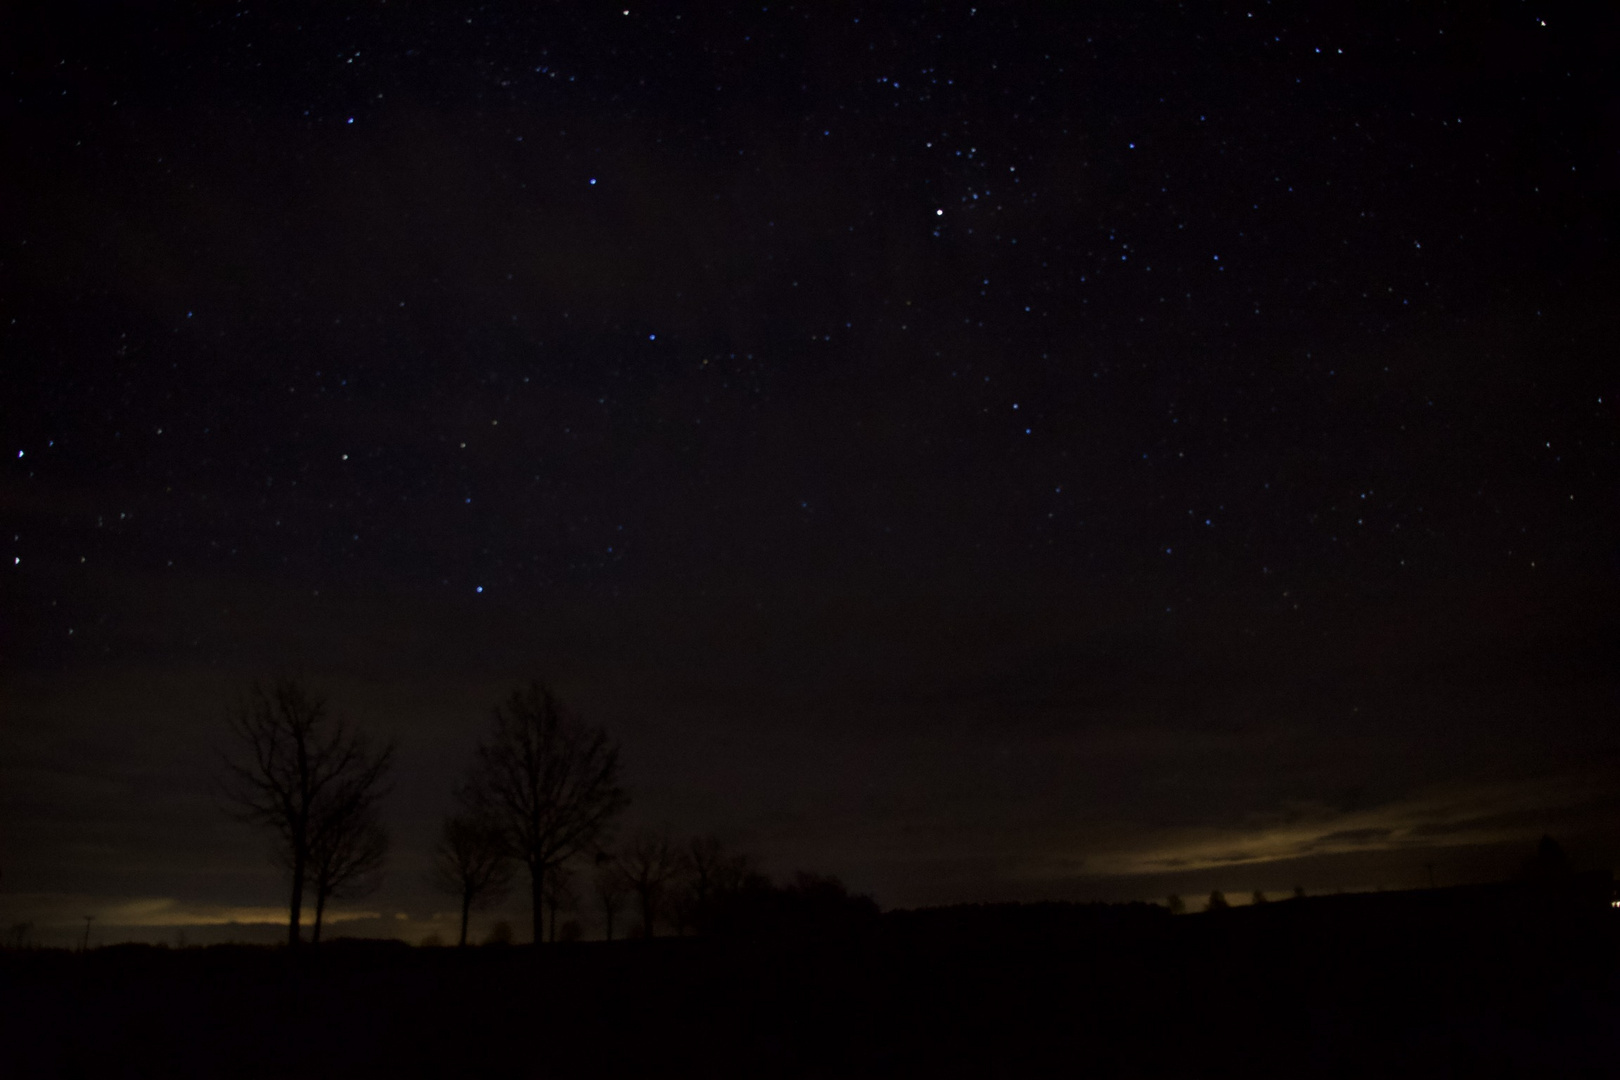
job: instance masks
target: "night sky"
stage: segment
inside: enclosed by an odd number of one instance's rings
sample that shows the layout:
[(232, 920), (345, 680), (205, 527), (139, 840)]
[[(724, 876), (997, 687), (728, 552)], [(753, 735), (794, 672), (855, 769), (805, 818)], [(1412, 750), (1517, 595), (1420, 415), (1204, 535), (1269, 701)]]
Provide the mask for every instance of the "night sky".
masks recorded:
[(498, 698), (535, 677), (622, 743), (633, 826), (716, 833), (775, 872), (832, 872), (885, 905), (1403, 887), (1501, 877), (1548, 831), (1586, 868), (1620, 863), (1615, 382), (1619, 23), (1607, 4), (1256, 4), (836, 4), (646, 9), (565, 4), (14, 4), (0, 14), (0, 435), (0, 915), (68, 940), (95, 913), (98, 939), (276, 935), (285, 897), (267, 838), (229, 820), (214, 791), (228, 705), (253, 679), (298, 672), (348, 718), (399, 742), (389, 880), (339, 930), (417, 938), (451, 924), (423, 877), (436, 828)]

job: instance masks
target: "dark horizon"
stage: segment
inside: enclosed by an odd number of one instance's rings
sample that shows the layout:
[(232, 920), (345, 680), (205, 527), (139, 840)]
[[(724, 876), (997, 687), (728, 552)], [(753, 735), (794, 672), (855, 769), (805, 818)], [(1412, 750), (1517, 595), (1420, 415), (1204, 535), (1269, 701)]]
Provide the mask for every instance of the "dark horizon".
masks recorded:
[(1620, 865), (1614, 387), (1615, 13), (1576, 6), (1238, 8), (749, 6), (724, 13), (488, 6), (466, 11), (382, 3), (342, 8), (14, 5), (0, 15), (7, 90), (0, 186), (4, 575), (0, 582), (0, 920), (76, 942), (86, 915), (134, 940), (209, 939), (226, 918), (282, 910), (284, 885), (263, 837), (230, 821), (212, 794), (230, 701), (253, 681), (295, 671), (375, 737), (398, 739), (388, 881), (372, 899), (337, 905), (343, 933), (443, 937), (450, 905), (423, 882), (432, 841), (496, 701), (533, 678), (620, 742), (631, 805), (624, 824), (717, 835), (774, 874), (829, 873), (888, 908), (980, 901), (1121, 900), (1414, 887), (1501, 879), (1547, 833), (1585, 870)]

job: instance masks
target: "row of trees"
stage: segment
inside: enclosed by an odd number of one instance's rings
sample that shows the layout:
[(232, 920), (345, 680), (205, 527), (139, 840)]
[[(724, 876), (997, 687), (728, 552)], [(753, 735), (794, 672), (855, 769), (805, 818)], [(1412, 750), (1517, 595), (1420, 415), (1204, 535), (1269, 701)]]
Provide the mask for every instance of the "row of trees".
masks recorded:
[[(616, 850), (609, 846), (614, 824), (630, 801), (620, 782), (619, 750), (604, 731), (571, 717), (545, 685), (536, 682), (514, 692), (495, 708), (492, 728), (455, 795), (455, 810), (445, 819), (435, 855), (431, 880), (460, 903), (460, 943), (465, 944), (470, 913), (505, 897), (518, 871), (526, 872), (532, 909), (534, 942), (542, 941), (545, 912), (555, 912), (578, 899), (569, 887), (578, 870), (587, 868), (609, 938), (626, 899), (635, 899), (642, 934), (653, 934), (661, 921), (678, 929), (706, 930), (723, 899), (770, 888), (745, 857), (728, 853), (715, 838), (696, 838), (682, 844), (659, 832), (641, 831)], [(239, 819), (274, 830), (277, 856), (291, 875), (288, 945), (298, 946), (306, 895), (314, 899), (312, 941), (318, 942), (328, 900), (362, 895), (376, 886), (389, 843), (377, 815), (395, 756), (394, 744), (375, 745), (292, 678), (252, 688), (230, 716), (237, 747), (226, 759), (225, 798)]]
[[(558, 940), (558, 915), (594, 905), (608, 940), (628, 905), (638, 918), (631, 933), (652, 937), (661, 925), (678, 932), (707, 932), (717, 927), (724, 904), (741, 895), (774, 888), (745, 855), (728, 853), (716, 838), (701, 835), (680, 843), (665, 833), (645, 829), (614, 850), (603, 845), (576, 865), (558, 864), (547, 871), (542, 896), (549, 940)], [(460, 902), (459, 944), (466, 945), (471, 913), (504, 899), (519, 863), (514, 861), (500, 825), (465, 809), (446, 818), (435, 856), (431, 882)], [(534, 930), (536, 942), (542, 940), (538, 910)], [(579, 929), (564, 923), (564, 938)], [(582, 883), (582, 869), (591, 872)]]

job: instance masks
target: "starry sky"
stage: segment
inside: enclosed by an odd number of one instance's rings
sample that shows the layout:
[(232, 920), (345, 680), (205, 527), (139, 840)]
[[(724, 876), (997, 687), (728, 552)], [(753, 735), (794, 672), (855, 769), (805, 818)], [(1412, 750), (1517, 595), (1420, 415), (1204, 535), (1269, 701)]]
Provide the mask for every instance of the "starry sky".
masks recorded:
[(1616, 15), (1578, 4), (783, 4), (660, 8), (380, 2), (344, 4), (6, 5), (0, 179), (0, 518), (0, 916), (132, 936), (276, 918), (282, 889), (265, 840), (224, 817), (213, 787), (231, 697), (255, 678), (296, 671), (369, 731), (399, 739), (392, 872), (382, 892), (339, 911), (356, 931), (421, 936), (451, 907), (421, 882), (433, 833), (497, 699), (536, 677), (622, 743), (634, 825), (717, 833), (773, 870), (834, 872), (889, 907), (980, 900), (1161, 898), (1169, 892), (1395, 887), (1499, 877), (1547, 830), (1588, 867), (1620, 862), (1616, 548)]

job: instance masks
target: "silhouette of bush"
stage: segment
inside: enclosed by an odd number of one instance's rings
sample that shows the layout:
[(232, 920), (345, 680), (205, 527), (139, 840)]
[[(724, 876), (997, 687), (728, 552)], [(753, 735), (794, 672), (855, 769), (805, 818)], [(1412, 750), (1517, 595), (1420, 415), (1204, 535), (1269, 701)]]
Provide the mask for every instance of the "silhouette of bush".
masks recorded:
[(800, 872), (790, 884), (778, 886), (762, 875), (753, 874), (737, 889), (716, 897), (704, 921), (708, 933), (727, 936), (773, 937), (805, 937), (844, 934), (875, 922), (880, 910), (869, 896), (851, 894), (838, 878)]
[(1211, 892), (1206, 904), (1206, 911), (1223, 911), (1229, 909), (1229, 904), (1224, 895), (1220, 890), (1215, 890)]
[(1566, 884), (1574, 877), (1573, 867), (1561, 846), (1549, 835), (1543, 835), (1534, 851), (1522, 864), (1518, 876), (1521, 881), (1537, 886), (1554, 886)]

